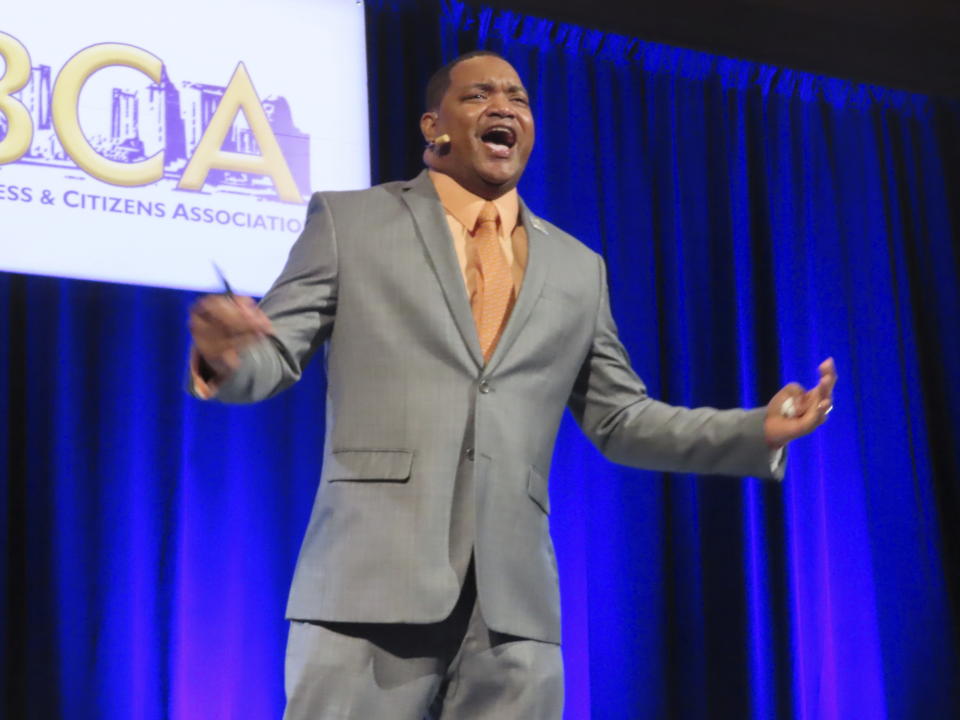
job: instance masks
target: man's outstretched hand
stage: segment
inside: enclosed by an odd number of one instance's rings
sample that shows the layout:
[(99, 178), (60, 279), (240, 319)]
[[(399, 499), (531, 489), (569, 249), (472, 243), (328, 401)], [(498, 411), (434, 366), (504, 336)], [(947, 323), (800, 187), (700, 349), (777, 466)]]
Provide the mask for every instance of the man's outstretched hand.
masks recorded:
[(768, 404), (764, 427), (766, 443), (772, 448), (780, 448), (793, 439), (809, 434), (824, 422), (833, 408), (833, 391), (837, 378), (836, 368), (832, 358), (828, 358), (818, 368), (820, 379), (815, 387), (806, 391), (798, 383), (790, 383), (780, 390)]
[(230, 375), (239, 365), (241, 351), (272, 331), (271, 322), (251, 298), (226, 294), (203, 296), (191, 307), (188, 324), (198, 356), (215, 377), (222, 379)]

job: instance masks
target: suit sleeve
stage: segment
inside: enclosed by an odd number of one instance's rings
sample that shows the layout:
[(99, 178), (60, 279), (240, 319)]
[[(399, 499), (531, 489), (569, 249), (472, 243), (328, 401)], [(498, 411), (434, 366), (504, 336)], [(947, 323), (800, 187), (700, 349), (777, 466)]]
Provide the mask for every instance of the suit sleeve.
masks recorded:
[(764, 440), (763, 426), (766, 408), (725, 410), (677, 407), (650, 398), (643, 382), (632, 369), (626, 351), (620, 341), (610, 310), (605, 268), (602, 259), (598, 259), (600, 278), (600, 296), (592, 345), (579, 373), (569, 400), (569, 406), (577, 422), (596, 447), (610, 460), (626, 465), (661, 471), (783, 478), (783, 461), (771, 463), (774, 456)]
[(327, 200), (321, 193), (315, 193), (311, 198), (303, 231), (292, 247), (283, 271), (260, 303), (261, 308), (271, 320), (275, 333), (243, 351), (239, 368), (216, 388), (216, 399), (228, 403), (251, 403), (273, 396), (297, 381), (312, 356), (332, 334), (337, 304), (338, 241), (332, 214)]

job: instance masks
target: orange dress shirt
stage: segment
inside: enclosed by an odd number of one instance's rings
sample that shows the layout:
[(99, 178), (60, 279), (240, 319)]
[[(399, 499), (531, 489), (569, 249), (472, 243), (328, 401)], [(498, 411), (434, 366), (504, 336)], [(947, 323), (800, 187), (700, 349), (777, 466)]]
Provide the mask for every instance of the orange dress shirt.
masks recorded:
[[(486, 200), (466, 190), (448, 175), (431, 170), (428, 174), (435, 187), (445, 211), (446, 217), (471, 306), (477, 289), (474, 269), (478, 264), (476, 258), (468, 257), (468, 235), (474, 230), (478, 216)], [(527, 238), (524, 228), (519, 222), (519, 198), (517, 190), (513, 189), (493, 202), (497, 208), (500, 218), (498, 229), (501, 248), (512, 271), (515, 295), (519, 294), (528, 256)]]

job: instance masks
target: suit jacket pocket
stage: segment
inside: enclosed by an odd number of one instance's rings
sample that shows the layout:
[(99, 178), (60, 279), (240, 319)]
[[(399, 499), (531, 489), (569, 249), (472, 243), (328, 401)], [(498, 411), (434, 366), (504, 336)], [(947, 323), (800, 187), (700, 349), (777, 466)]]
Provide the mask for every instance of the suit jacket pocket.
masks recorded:
[(329, 482), (351, 481), (360, 482), (388, 482), (403, 483), (409, 481), (412, 466), (413, 452), (402, 450), (334, 450), (327, 462), (327, 467), (323, 468)]
[(528, 474), (527, 487), (527, 491), (529, 496), (540, 508), (546, 514), (550, 514), (550, 508), (547, 478), (539, 472), (536, 468), (531, 466)]

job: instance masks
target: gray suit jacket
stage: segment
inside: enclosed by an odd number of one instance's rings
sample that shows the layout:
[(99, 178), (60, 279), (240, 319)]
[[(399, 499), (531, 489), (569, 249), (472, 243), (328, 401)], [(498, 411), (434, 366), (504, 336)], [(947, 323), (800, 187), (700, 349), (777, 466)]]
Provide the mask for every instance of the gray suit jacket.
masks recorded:
[(325, 344), (328, 379), (327, 419), (322, 476), (298, 562), (286, 612), (290, 618), (338, 621), (427, 623), (445, 619), (457, 599), (463, 569), (452, 567), (450, 548), (456, 478), (465, 474), (470, 478), (469, 526), (475, 558), (480, 604), (489, 627), (505, 633), (554, 642), (560, 639), (557, 569), (548, 527), (549, 501), (547, 484), (556, 432), (566, 406), (598, 449), (613, 461), (656, 470), (762, 476), (772, 474), (762, 431), (764, 411), (676, 408), (651, 399), (630, 366), (611, 317), (602, 259), (574, 238), (520, 206), (529, 242), (528, 266), (513, 313), (490, 362), (485, 368), (465, 289), (442, 207), (426, 172), (409, 182), (390, 183), (362, 191), (314, 194), (306, 224), (280, 277), (262, 301), (276, 334), (244, 352), (240, 369), (218, 391), (224, 402), (253, 402), (274, 395), (297, 380), (310, 357)]

